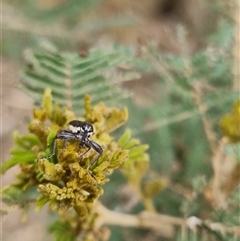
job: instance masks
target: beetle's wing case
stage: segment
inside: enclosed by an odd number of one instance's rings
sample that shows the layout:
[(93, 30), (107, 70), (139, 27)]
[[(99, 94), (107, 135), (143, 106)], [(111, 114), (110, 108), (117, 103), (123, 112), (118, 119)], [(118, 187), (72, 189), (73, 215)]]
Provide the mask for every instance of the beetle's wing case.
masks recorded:
[(69, 130), (74, 133), (78, 133), (82, 132), (83, 133), (84, 131), (82, 127), (84, 124), (84, 122), (76, 120), (72, 120), (74, 121), (69, 122)]
[(70, 122), (69, 123), (69, 130), (73, 133), (78, 133), (87, 134), (88, 137), (90, 137), (93, 133), (94, 132), (93, 127), (92, 125), (86, 122), (78, 121), (79, 120), (74, 120)]

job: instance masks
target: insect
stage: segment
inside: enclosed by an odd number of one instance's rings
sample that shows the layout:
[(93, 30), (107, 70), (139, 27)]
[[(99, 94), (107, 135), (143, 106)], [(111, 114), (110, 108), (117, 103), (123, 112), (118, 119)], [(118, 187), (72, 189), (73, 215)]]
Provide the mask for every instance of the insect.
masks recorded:
[(56, 140), (59, 139), (64, 141), (64, 149), (66, 146), (66, 141), (77, 140), (79, 140), (79, 148), (85, 147), (89, 148), (80, 156), (83, 157), (90, 149), (94, 149), (98, 154), (90, 163), (88, 169), (96, 162), (101, 155), (102, 155), (103, 151), (102, 147), (97, 143), (89, 139), (92, 135), (94, 131), (93, 127), (91, 124), (77, 120), (72, 120), (74, 121), (69, 122), (69, 130), (63, 130), (58, 133), (54, 138), (53, 142), (52, 143), (52, 153), (46, 158), (51, 158), (56, 152)]

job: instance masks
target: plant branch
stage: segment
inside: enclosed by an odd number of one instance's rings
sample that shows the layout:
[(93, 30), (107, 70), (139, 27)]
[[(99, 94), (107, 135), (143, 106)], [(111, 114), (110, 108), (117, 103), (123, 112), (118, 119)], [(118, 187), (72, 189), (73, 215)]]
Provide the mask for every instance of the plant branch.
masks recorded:
[(234, 36), (233, 55), (234, 59), (233, 72), (234, 77), (233, 82), (233, 90), (235, 91), (239, 91), (240, 89), (240, 15), (239, 17), (240, 11), (240, 2), (239, 0), (235, 0), (234, 14), (235, 26)]
[(195, 217), (190, 217), (186, 219), (160, 214), (145, 211), (135, 215), (120, 213), (115, 212), (108, 209), (98, 202), (96, 205), (95, 209), (99, 216), (97, 222), (96, 227), (99, 228), (104, 225), (115, 225), (123, 227), (127, 227), (142, 228), (151, 229), (162, 235), (166, 237), (173, 237), (175, 231), (175, 227), (188, 228), (194, 230), (198, 227), (203, 228), (207, 227), (213, 232), (219, 232), (224, 234), (231, 233), (240, 238), (240, 232), (239, 227), (231, 227), (218, 223), (212, 223), (208, 221), (205, 221)]
[(193, 93), (196, 105), (201, 115), (202, 120), (204, 128), (205, 133), (211, 149), (212, 153), (215, 153), (216, 149), (216, 147), (217, 139), (213, 130), (210, 122), (207, 117), (206, 113), (207, 107), (202, 101), (203, 90), (202, 86), (199, 82), (195, 82), (193, 85)]
[[(199, 111), (197, 110), (193, 110), (191, 111), (186, 111), (179, 114), (162, 120), (152, 123), (146, 124), (143, 128), (142, 130), (136, 131), (135, 130), (134, 135), (141, 134), (147, 132), (152, 131), (156, 129), (160, 128), (164, 126), (179, 122), (189, 119), (196, 115), (199, 115)], [(208, 109), (207, 107), (206, 109)]]
[(226, 156), (225, 151), (226, 145), (228, 144), (228, 140), (225, 136), (219, 142), (216, 151), (212, 157), (211, 159), (213, 171), (213, 177), (211, 181), (207, 187), (204, 193), (206, 198), (210, 201), (213, 206), (223, 209), (226, 209), (228, 203), (227, 200), (228, 196), (238, 184), (239, 182), (239, 165), (238, 165), (234, 163), (234, 167), (226, 169), (226, 165), (231, 166), (231, 164), (230, 159)]
[[(180, 226), (183, 224), (181, 219), (177, 218), (174, 218), (170, 217), (166, 224), (165, 220), (166, 221), (165, 215), (161, 215), (150, 212), (145, 211), (137, 215), (126, 214), (122, 213), (118, 213), (110, 210), (105, 207), (100, 203), (96, 203), (96, 211), (99, 215), (99, 218), (98, 218), (96, 227), (99, 228), (104, 225), (114, 225), (123, 227), (127, 227), (144, 228), (155, 230), (157, 232), (161, 235), (168, 238), (173, 237), (174, 233), (174, 225), (172, 224), (176, 223)], [(168, 220), (168, 216), (166, 216), (167, 218)]]

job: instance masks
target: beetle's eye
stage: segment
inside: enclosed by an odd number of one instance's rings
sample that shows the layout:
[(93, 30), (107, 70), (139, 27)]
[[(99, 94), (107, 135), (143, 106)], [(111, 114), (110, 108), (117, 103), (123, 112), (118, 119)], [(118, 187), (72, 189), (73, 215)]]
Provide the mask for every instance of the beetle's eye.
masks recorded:
[(91, 135), (92, 137), (93, 132), (88, 132), (88, 139)]

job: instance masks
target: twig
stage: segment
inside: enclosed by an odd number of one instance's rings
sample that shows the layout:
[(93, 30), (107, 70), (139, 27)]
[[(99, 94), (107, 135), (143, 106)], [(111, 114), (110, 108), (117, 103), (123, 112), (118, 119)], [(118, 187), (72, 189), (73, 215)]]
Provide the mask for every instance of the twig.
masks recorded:
[[(229, 141), (227, 137), (223, 137), (219, 142), (216, 151), (211, 159), (213, 170), (213, 177), (211, 181), (205, 191), (205, 197), (216, 207), (223, 209), (227, 208), (228, 203), (227, 199), (230, 193), (236, 188), (239, 183), (239, 175), (240, 165), (234, 162), (231, 164), (230, 160), (225, 153), (225, 149)], [(226, 173), (226, 165), (234, 165), (230, 169), (228, 168)]]
[(148, 44), (146, 42), (145, 45), (141, 46), (140, 44), (139, 52), (142, 59), (148, 62), (154, 67), (154, 71), (160, 76), (164, 76), (166, 80), (166, 82), (171, 84), (175, 84), (175, 77), (173, 73), (173, 72), (175, 69), (164, 61), (158, 58), (159, 56), (157, 58), (154, 52), (150, 49)]
[(199, 114), (199, 112), (198, 110), (195, 110), (191, 111), (187, 111), (175, 116), (162, 120), (161, 120), (157, 122), (146, 124), (143, 130), (136, 131), (135, 130), (134, 135), (141, 134), (147, 132), (152, 131), (161, 127), (178, 122), (179, 122), (192, 118), (194, 116)]
[(110, 210), (105, 207), (100, 203), (96, 203), (96, 211), (99, 215), (96, 226), (97, 229), (104, 225), (115, 225), (123, 227), (127, 227), (144, 228), (151, 229), (165, 236), (172, 237), (175, 231), (175, 227), (188, 228), (194, 230), (198, 227), (207, 228), (213, 232), (219, 232), (224, 234), (229, 233), (233, 234), (238, 237), (240, 237), (240, 231), (239, 227), (231, 227), (218, 223), (210, 223), (212, 222), (202, 220), (196, 217), (190, 217), (186, 219), (155, 213), (145, 211), (139, 214), (135, 215), (126, 214), (122, 213), (118, 213)]
[[(137, 215), (133, 215), (121, 213), (118, 213), (110, 210), (105, 207), (100, 203), (96, 203), (96, 211), (99, 215), (96, 226), (96, 228), (99, 228), (104, 225), (114, 225), (124, 227), (146, 228), (154, 230), (160, 234), (158, 235), (169, 238), (174, 236), (174, 228), (173, 224), (176, 223), (181, 226), (183, 224), (181, 219), (177, 218), (174, 218), (145, 211)], [(167, 219), (167, 224), (166, 222)]]
[(193, 84), (193, 93), (196, 105), (201, 115), (202, 120), (204, 128), (205, 133), (211, 149), (212, 153), (215, 153), (216, 149), (217, 138), (216, 137), (209, 120), (208, 119), (206, 114), (206, 110), (208, 109), (206, 105), (202, 103), (203, 88), (199, 82), (197, 82)]
[(223, 199), (220, 185), (221, 183), (221, 175), (222, 171), (221, 171), (223, 156), (224, 158), (224, 150), (226, 146), (227, 142), (226, 138), (222, 138), (224, 139), (220, 140), (217, 150), (212, 159), (212, 163), (214, 175), (213, 176), (213, 185), (212, 189), (214, 193), (215, 199), (217, 201), (222, 204), (219, 206), (223, 206)]
[(234, 76), (233, 83), (233, 90), (235, 91), (239, 91), (240, 89), (240, 2), (239, 0), (235, 0), (234, 8), (235, 14), (234, 12), (235, 24), (234, 38), (233, 53), (234, 60), (233, 71)]

